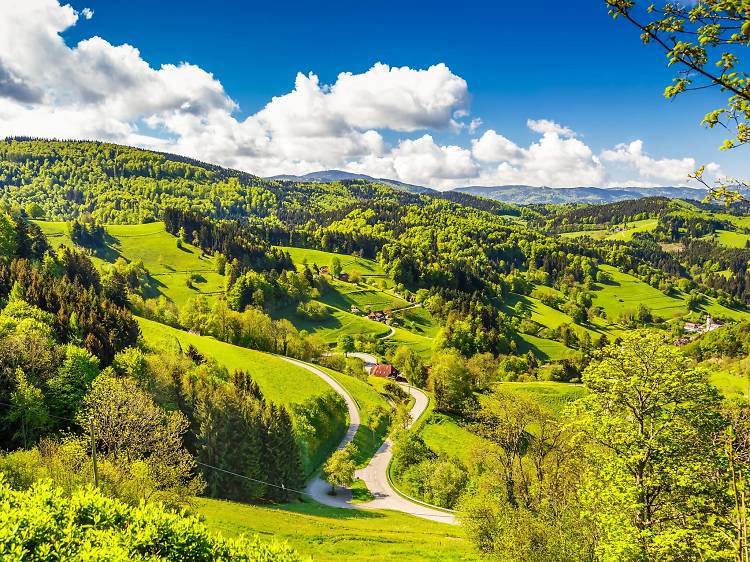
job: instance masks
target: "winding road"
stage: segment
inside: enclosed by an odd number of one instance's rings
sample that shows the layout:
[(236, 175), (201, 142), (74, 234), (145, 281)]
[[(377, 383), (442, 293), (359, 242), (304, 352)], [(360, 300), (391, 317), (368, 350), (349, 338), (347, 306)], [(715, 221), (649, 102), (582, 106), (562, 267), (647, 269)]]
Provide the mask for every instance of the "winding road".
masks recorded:
[[(416, 501), (412, 501), (398, 494), (391, 485), (388, 478), (388, 467), (392, 458), (392, 439), (386, 439), (367, 466), (357, 471), (356, 476), (364, 481), (374, 497), (372, 501), (359, 504), (352, 504), (350, 490), (340, 490), (336, 496), (329, 495), (330, 485), (317, 474), (310, 480), (305, 491), (318, 502), (328, 506), (349, 509), (388, 509), (402, 512), (433, 521), (457, 525), (457, 520), (453, 514), (426, 506)], [(305, 369), (319, 377), (332, 387), (344, 400), (347, 406), (349, 423), (346, 433), (337, 448), (342, 449), (353, 440), (360, 424), (360, 417), (356, 402), (336, 380), (318, 368), (287, 357), (280, 357), (286, 361)], [(412, 420), (410, 426), (414, 424), (425, 412), (429, 404), (429, 399), (423, 391), (402, 382), (402, 387), (414, 397), (414, 404), (410, 412)], [(355, 354), (368, 364), (374, 364), (375, 358), (367, 354)]]

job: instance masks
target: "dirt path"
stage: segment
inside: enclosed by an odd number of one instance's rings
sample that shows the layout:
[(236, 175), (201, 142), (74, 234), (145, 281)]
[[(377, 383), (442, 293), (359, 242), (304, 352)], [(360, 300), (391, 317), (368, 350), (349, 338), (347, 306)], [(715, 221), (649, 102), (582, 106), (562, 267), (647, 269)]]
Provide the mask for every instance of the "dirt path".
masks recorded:
[[(425, 506), (419, 503), (411, 501), (397, 494), (388, 481), (387, 471), (392, 457), (392, 441), (387, 438), (366, 467), (357, 471), (356, 475), (364, 481), (375, 499), (369, 502), (355, 505), (350, 503), (351, 497), (349, 490), (339, 489), (336, 496), (329, 495), (330, 485), (317, 474), (310, 480), (305, 491), (316, 501), (327, 506), (351, 509), (388, 509), (398, 511), (435, 521), (457, 525), (457, 520), (452, 514)], [(337, 381), (320, 369), (290, 358), (282, 357), (285, 361), (305, 369), (319, 377), (332, 387), (346, 402), (349, 419), (349, 425), (346, 433), (337, 449), (342, 449), (353, 440), (361, 421), (355, 401)], [(416, 422), (425, 412), (429, 404), (429, 398), (420, 390), (402, 382), (401, 386), (414, 397), (415, 402), (411, 410), (412, 424)]]

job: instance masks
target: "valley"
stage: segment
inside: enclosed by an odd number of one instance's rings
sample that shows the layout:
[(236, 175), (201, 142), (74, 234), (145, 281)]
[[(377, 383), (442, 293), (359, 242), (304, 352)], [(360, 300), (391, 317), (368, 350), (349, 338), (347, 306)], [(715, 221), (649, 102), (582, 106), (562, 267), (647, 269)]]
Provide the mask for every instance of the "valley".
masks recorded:
[[(108, 192), (88, 190), (83, 201), (69, 202), (61, 192), (40, 201), (31, 183), (5, 193), (7, 224), (18, 241), (0, 278), (6, 288), (2, 322), (8, 347), (33, 337), (47, 364), (24, 363), (41, 395), (56, 396), (60, 374), (72, 368), (85, 392), (64, 402), (42, 402), (51, 419), (73, 419), (102, 392), (170, 419), (140, 429), (174, 428), (172, 452), (126, 444), (143, 463), (155, 458), (175, 474), (166, 486), (101, 445), (105, 493), (136, 504), (146, 491), (202, 515), (208, 528), (230, 537), (243, 533), (273, 534), (303, 553), (327, 560), (369, 559), (369, 549), (378, 548), (378, 559), (481, 560), (474, 548), (478, 531), (470, 521), (484, 519), (498, 478), (520, 495), (552, 467), (534, 444), (548, 446), (553, 459), (571, 473), (582, 474), (566, 447), (578, 409), (594, 403), (598, 390), (587, 383), (610, 354), (625, 353), (639, 336), (676, 362), (692, 360), (727, 397), (746, 399), (745, 364), (717, 336), (750, 325), (745, 215), (684, 200), (634, 200), (601, 205), (512, 206), (466, 195), (456, 198), (408, 192), (360, 179), (335, 183), (271, 181), (175, 160), (168, 155), (116, 147), (120, 167), (146, 158), (173, 170), (153, 185), (137, 165), (119, 184), (141, 195), (112, 207), (98, 199)], [(36, 426), (28, 451), (18, 430), (4, 438), (16, 448), (0, 457), (0, 469), (19, 481), (26, 477), (20, 458), (31, 454), (36, 473), (50, 475), (56, 483), (90, 483), (87, 454), (80, 455), (75, 475), (56, 471), (63, 449), (34, 446), (34, 439), (56, 439), (48, 424)], [(77, 294), (89, 311), (84, 317), (64, 306), (59, 294)], [(6, 141), (8, 151), (44, 150), (43, 141)], [(58, 153), (89, 153), (89, 144), (50, 144)], [(0, 400), (12, 413), (20, 389)], [(13, 379), (16, 390), (27, 384), (24, 374)], [(322, 541), (323, 528), (340, 539)], [(57, 287), (55, 295), (43, 292), (44, 283)], [(217, 191), (227, 202), (208, 203)], [(144, 195), (158, 184), (159, 198)], [(253, 201), (250, 213), (239, 201)]]

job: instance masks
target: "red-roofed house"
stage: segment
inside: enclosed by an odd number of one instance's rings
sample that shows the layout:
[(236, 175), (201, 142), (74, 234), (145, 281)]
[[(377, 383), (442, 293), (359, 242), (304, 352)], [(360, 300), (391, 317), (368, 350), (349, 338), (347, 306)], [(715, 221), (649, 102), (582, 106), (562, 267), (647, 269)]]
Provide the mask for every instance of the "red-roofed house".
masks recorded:
[(398, 373), (396, 369), (391, 365), (385, 364), (377, 364), (372, 367), (370, 371), (370, 375), (382, 378), (395, 378)]

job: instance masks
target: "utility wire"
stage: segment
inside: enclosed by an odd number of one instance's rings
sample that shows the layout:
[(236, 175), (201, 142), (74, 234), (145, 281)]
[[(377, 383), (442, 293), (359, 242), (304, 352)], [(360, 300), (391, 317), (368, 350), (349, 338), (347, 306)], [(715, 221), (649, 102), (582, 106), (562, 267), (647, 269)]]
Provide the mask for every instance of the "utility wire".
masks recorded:
[[(250, 477), (225, 469), (195, 460), (196, 464), (209, 469), (214, 470), (253, 482), (273, 487), (297, 494), (306, 496), (315, 499), (314, 495), (308, 492), (298, 490), (281, 485)], [(447, 518), (456, 517), (461, 517), (460, 515), (446, 514), (423, 513), (402, 511), (398, 510), (402, 513), (409, 515), (423, 517), (428, 515), (431, 517), (443, 517)], [(74, 423), (81, 425), (80, 421), (69, 418), (47, 414), (53, 418)], [(12, 407), (15, 405), (6, 402), (0, 401), (0, 405)]]

